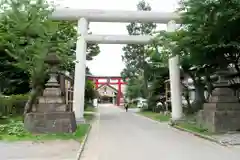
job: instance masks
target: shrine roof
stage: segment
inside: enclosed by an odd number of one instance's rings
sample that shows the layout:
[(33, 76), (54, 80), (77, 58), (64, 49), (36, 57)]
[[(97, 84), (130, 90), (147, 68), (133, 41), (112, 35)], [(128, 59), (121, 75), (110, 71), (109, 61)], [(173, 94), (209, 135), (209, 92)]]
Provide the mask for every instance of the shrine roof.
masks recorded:
[(101, 76), (91, 75), (87, 75), (87, 77), (98, 78), (123, 78), (120, 76)]
[(108, 84), (104, 84), (102, 85), (101, 85), (97, 88), (95, 89), (97, 90), (103, 87), (104, 86), (106, 86), (112, 89), (113, 89), (113, 90), (118, 92), (118, 90), (110, 85)]

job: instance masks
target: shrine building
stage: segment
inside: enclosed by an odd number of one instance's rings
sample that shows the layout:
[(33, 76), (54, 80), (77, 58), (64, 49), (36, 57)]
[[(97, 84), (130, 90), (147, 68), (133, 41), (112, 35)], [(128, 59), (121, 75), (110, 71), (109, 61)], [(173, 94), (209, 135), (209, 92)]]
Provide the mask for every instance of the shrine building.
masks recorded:
[(124, 101), (124, 95), (126, 86), (126, 82), (123, 81), (122, 77), (118, 76), (100, 76), (88, 75), (88, 79), (93, 81), (95, 85), (95, 88), (98, 92), (100, 96), (100, 98), (99, 99), (101, 103), (112, 103), (117, 105), (118, 106), (123, 105)]

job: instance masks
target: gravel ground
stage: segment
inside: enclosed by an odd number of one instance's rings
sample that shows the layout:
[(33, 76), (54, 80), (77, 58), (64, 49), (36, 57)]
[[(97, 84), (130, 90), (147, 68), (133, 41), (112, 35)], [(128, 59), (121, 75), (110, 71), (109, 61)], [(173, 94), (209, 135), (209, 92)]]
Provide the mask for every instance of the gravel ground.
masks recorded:
[(77, 152), (80, 146), (80, 143), (76, 141), (72, 140), (58, 140), (54, 141), (36, 142), (25, 141), (23, 142), (0, 142), (0, 150), (1, 160), (76, 160), (76, 158)]

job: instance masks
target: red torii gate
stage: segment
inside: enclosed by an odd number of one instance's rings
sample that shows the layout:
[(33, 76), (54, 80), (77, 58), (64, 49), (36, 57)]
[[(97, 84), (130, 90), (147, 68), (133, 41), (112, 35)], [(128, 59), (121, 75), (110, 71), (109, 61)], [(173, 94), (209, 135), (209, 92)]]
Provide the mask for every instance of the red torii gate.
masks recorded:
[[(117, 91), (118, 89), (117, 98), (117, 106), (121, 105), (120, 104), (120, 101), (123, 96), (122, 91), (122, 85), (126, 85), (127, 83), (123, 81), (122, 77), (118, 76), (97, 76), (89, 75), (87, 76), (89, 80), (91, 80), (95, 83), (95, 87), (96, 89), (101, 85), (106, 85), (104, 84), (113, 85), (117, 85)], [(100, 82), (100, 80), (105, 80), (105, 82)], [(115, 82), (110, 82), (112, 81), (117, 81)]]

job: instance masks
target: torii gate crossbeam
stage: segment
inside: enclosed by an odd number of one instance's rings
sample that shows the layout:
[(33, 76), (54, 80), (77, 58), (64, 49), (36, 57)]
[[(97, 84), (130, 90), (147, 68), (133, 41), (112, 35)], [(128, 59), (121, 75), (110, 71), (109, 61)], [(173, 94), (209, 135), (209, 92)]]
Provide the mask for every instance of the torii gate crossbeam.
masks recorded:
[[(86, 57), (87, 43), (94, 43), (117, 44), (147, 44), (151, 42), (152, 36), (130, 36), (108, 35), (88, 35), (88, 28), (89, 22), (139, 22), (148, 23), (150, 22), (155, 23), (163, 23), (168, 24), (168, 31), (173, 32), (176, 28), (176, 23), (179, 19), (179, 15), (175, 13), (170, 13), (147, 11), (132, 11), (102, 10), (88, 10), (65, 8), (58, 8), (52, 13), (51, 18), (57, 20), (78, 20), (77, 34), (82, 35), (78, 37), (76, 48), (76, 57), (74, 85), (73, 110), (74, 110), (77, 121), (84, 121), (83, 115), (84, 111), (84, 105), (85, 77)], [(180, 81), (180, 75), (178, 58), (177, 56), (169, 59), (170, 82), (171, 92), (172, 114), (173, 120), (179, 120), (182, 116), (181, 98)]]
[(171, 20), (178, 22), (180, 17), (177, 13), (168, 12), (164, 12), (144, 11), (137, 11), (117, 10), (109, 10), (89, 9), (82, 9), (62, 8), (57, 8), (52, 15), (53, 18), (57, 20), (78, 20), (83, 17), (87, 19), (92, 22), (120, 22), (124, 23), (133, 22), (139, 22), (148, 23), (146, 22), (162, 23), (166, 24), (167, 23)]
[(136, 35), (138, 36), (121, 35), (115, 36), (117, 35), (86, 35), (84, 37), (88, 43), (108, 44), (149, 44), (149, 42), (155, 37), (151, 36), (147, 36), (149, 35), (144, 36)]

